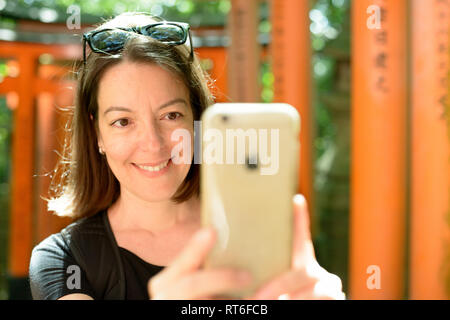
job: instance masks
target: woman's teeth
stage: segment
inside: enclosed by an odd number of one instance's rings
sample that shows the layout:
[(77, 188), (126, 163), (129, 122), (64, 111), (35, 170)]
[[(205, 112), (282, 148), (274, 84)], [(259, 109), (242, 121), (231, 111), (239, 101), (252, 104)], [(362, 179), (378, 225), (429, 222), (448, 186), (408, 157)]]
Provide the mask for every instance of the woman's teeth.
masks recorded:
[(157, 166), (146, 166), (135, 164), (140, 168), (149, 171), (153, 172), (158, 171), (166, 167), (169, 161), (169, 160), (166, 161)]

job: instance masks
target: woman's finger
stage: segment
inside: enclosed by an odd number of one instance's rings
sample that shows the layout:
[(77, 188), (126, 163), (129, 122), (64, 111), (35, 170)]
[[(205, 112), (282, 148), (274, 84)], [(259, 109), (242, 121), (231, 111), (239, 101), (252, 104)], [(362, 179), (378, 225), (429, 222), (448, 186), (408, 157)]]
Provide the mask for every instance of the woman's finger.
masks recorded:
[(342, 291), (342, 282), (340, 278), (334, 274), (328, 273), (326, 277), (324, 277), (319, 281), (311, 288), (302, 288), (290, 295), (291, 299), (312, 300), (345, 300), (345, 295)]
[(308, 268), (300, 270), (296, 270), (284, 273), (271, 281), (259, 289), (255, 293), (250, 299), (265, 300), (278, 299), (279, 296), (283, 294), (296, 292), (302, 288), (306, 287), (310, 287), (318, 282), (321, 276), (312, 270), (307, 270)]
[(294, 231), (293, 252), (292, 267), (295, 269), (300, 269), (311, 262), (311, 260), (315, 260), (315, 255), (314, 250), (313, 243), (311, 239), (309, 215), (306, 200), (302, 194), (295, 195), (293, 200), (294, 204)]
[(291, 297), (296, 296), (305, 297), (311, 294), (313, 296), (337, 296), (336, 293), (342, 293), (342, 280), (337, 276), (328, 272), (323, 268), (314, 259), (314, 261), (301, 270), (295, 270), (285, 273), (271, 281), (259, 289), (250, 299), (264, 300), (273, 299), (280, 299), (280, 297), (285, 296)]
[(249, 272), (231, 269), (216, 269), (212, 270), (203, 270), (181, 278), (167, 287), (156, 295), (151, 298), (156, 299), (213, 299), (213, 296), (225, 295), (229, 291), (247, 287), (251, 282), (251, 278)]

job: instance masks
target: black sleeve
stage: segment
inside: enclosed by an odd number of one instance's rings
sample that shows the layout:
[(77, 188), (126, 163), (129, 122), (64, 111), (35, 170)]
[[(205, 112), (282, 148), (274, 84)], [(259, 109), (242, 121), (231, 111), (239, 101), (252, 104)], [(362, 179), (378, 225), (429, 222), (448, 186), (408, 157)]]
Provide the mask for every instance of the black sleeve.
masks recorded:
[(94, 298), (93, 290), (87, 280), (85, 273), (77, 263), (71, 253), (61, 234), (54, 234), (45, 239), (33, 249), (29, 269), (29, 280), (33, 299), (40, 300), (55, 300), (66, 295), (76, 293), (81, 293), (86, 294)]

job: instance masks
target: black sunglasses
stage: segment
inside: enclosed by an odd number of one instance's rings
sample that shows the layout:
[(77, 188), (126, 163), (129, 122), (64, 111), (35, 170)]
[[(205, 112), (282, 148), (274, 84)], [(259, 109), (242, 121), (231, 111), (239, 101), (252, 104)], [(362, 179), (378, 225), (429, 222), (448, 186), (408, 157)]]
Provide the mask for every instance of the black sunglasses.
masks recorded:
[(179, 45), (184, 44), (189, 37), (190, 51), (190, 61), (193, 61), (193, 47), (189, 24), (185, 23), (164, 21), (142, 26), (138, 26), (127, 28), (119, 28), (95, 30), (83, 34), (83, 63), (86, 64), (86, 42), (88, 43), (92, 51), (98, 53), (114, 53), (120, 51), (128, 40), (136, 34), (140, 34), (170, 45)]

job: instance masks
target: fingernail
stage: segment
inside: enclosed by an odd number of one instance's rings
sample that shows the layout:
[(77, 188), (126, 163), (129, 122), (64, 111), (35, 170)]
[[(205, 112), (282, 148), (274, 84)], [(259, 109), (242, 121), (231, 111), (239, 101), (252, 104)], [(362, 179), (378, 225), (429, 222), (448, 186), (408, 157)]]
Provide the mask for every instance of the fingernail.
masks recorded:
[(281, 294), (278, 298), (278, 300), (291, 300), (291, 298), (289, 294), (287, 293), (285, 294)]
[(294, 202), (299, 205), (302, 205), (306, 203), (306, 201), (305, 197), (301, 194), (296, 194), (294, 197)]

